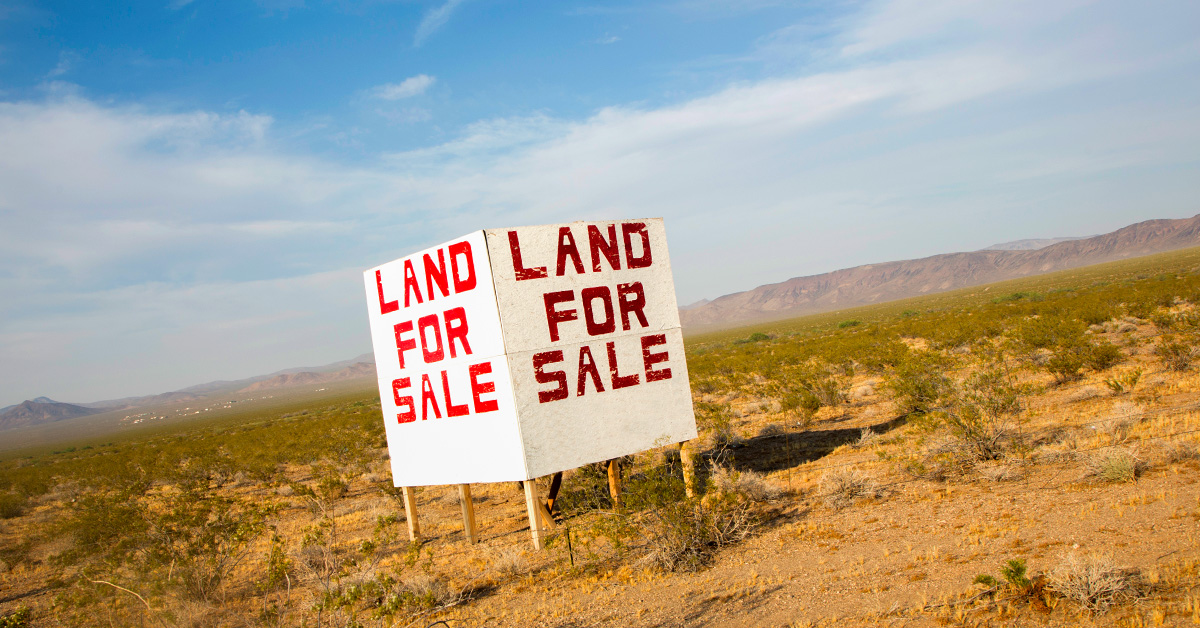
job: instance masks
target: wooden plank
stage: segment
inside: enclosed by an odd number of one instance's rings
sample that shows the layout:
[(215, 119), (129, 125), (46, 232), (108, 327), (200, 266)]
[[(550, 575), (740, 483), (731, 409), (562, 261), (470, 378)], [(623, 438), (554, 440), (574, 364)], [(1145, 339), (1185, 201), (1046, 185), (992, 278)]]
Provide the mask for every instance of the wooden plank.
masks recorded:
[(549, 489), (546, 504), (547, 511), (553, 514), (554, 508), (558, 493), (561, 487), (563, 474), (562, 472), (558, 472), (553, 475)]
[(415, 489), (411, 487), (402, 487), (402, 493), (407, 523), (410, 537), (410, 541), (415, 541), (419, 538), (420, 534), (419, 524), (416, 509)]
[(682, 470), (687, 497), (692, 498), (696, 496), (695, 451), (691, 441), (678, 443)]
[(459, 491), (460, 501), (464, 524), (464, 534), (468, 543), (474, 543), (478, 542), (475, 517), (469, 484), (459, 484)]
[(539, 507), (544, 508), (544, 504), (541, 503), (535, 481), (531, 480), (524, 482), (524, 486), (528, 516), (530, 524), (530, 528), (533, 545), (535, 550), (542, 550), (546, 531), (539, 512)]
[(620, 469), (620, 463), (619, 459), (612, 459), (607, 462), (607, 470), (610, 495), (614, 507), (619, 507), (620, 503), (621, 482)]

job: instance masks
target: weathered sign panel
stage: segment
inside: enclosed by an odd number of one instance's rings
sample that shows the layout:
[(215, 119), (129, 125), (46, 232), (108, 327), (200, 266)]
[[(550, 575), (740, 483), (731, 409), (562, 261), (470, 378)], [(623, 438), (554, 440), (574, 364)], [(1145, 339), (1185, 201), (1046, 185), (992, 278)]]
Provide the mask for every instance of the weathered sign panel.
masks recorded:
[(486, 230), (366, 271), (365, 278), (380, 390), (396, 486), (523, 480), (694, 438), (696, 430), (664, 229), (661, 219), (631, 220)]

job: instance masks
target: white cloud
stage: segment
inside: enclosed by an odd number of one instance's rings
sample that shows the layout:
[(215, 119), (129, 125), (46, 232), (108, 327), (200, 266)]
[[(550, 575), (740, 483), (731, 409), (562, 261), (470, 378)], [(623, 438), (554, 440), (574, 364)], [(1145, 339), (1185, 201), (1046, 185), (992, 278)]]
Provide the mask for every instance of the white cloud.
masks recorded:
[(372, 90), (374, 96), (380, 99), (391, 101), (406, 99), (423, 94), (427, 89), (435, 83), (437, 78), (423, 74), (407, 78), (399, 83), (391, 83), (378, 86)]
[(54, 79), (68, 73), (76, 62), (80, 59), (79, 55), (69, 51), (62, 51), (59, 55), (59, 60), (55, 67), (46, 74), (46, 79)]
[[(10, 395), (88, 398), (44, 383), (138, 381), (140, 392), (353, 355), (367, 343), (359, 269), (482, 227), (641, 215), (666, 217), (678, 294), (684, 303), (801, 274), (1029, 237), (1095, 233), (1140, 219), (1191, 214), (1200, 183), (1190, 175), (1200, 137), (1194, 102), (1200, 101), (1200, 38), (1186, 26), (1194, 9), (1186, 2), (1161, 7), (1152, 18), (1117, 1), (1076, 12), (1072, 0), (1041, 2), (1042, 11), (998, 13), (990, 4), (915, 10), (902, 25), (883, 23), (907, 4), (872, 4), (866, 14), (846, 24), (821, 70), (734, 84), (708, 95), (661, 107), (611, 106), (576, 121), (535, 114), (477, 122), (448, 142), (348, 165), (276, 145), (274, 119), (249, 113), (164, 112), (94, 103), (63, 87), (43, 101), (0, 103), (0, 305), (0, 374)], [(965, 23), (975, 35), (959, 37)]]
[(446, 23), (456, 9), (465, 0), (446, 0), (446, 2), (440, 6), (427, 12), (418, 26), (414, 36), (414, 47), (419, 47), (424, 44), (426, 40)]

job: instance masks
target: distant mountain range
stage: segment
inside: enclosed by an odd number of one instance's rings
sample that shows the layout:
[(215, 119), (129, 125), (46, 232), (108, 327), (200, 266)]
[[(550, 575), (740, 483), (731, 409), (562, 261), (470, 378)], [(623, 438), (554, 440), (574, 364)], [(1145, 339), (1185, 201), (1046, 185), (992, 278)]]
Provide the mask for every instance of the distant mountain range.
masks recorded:
[(1035, 250), (1063, 242), (1086, 239), (1096, 236), (1081, 236), (1079, 237), (1068, 237), (1033, 239), (1026, 239), (991, 245), (981, 250), (995, 250), (1018, 251)]
[(28, 400), (20, 404), (5, 408), (0, 414), (0, 429), (21, 427), (100, 413), (106, 411), (46, 399), (40, 396), (37, 400)]
[(303, 385), (315, 385), (332, 382), (376, 377), (376, 371), (375, 366), (373, 362), (358, 362), (337, 371), (321, 373), (305, 371), (281, 374), (271, 378), (253, 383), (237, 392), (252, 392)]
[(1026, 240), (996, 245), (980, 251), (937, 255), (926, 258), (867, 265), (760, 286), (752, 290), (727, 295), (680, 309), (681, 322), (686, 329), (714, 328), (830, 311), (950, 290), (1200, 245), (1200, 219), (1200, 215), (1191, 218), (1154, 220), (1137, 223), (1107, 234), (1078, 239)]
[[(812, 276), (800, 277), (711, 300), (702, 300), (679, 309), (681, 321), (689, 329), (729, 326), (835, 310), (921, 295), (1200, 245), (1200, 215), (1188, 219), (1144, 221), (1107, 234), (1082, 238), (1031, 239), (998, 244), (979, 251), (938, 255), (920, 259), (866, 265)], [(199, 400), (218, 393), (245, 393), (375, 378), (374, 357), (370, 354), (318, 367), (294, 368), (240, 380), (210, 382), (162, 394), (74, 404), (41, 397), (0, 409), (0, 430), (40, 424), (111, 411)]]
[(211, 382), (176, 391), (149, 396), (133, 397), (78, 404), (65, 403), (42, 397), (0, 409), (0, 430), (34, 425), (112, 411), (139, 408), (179, 402), (198, 401), (209, 395), (224, 392), (251, 392), (376, 377), (372, 354), (364, 354), (354, 359), (317, 367), (307, 367), (288, 369), (274, 373), (240, 380)]

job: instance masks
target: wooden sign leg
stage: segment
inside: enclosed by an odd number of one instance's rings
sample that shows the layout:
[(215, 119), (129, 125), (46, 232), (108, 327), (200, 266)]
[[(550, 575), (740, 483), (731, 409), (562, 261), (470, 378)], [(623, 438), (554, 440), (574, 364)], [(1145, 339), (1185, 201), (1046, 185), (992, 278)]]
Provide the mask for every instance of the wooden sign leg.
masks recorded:
[(468, 543), (476, 543), (478, 540), (477, 535), (475, 518), (470, 488), (470, 484), (459, 484), (459, 490), (460, 502), (462, 510), (464, 525), (464, 535)]
[(546, 532), (546, 528), (541, 517), (540, 510), (544, 510), (544, 506), (539, 497), (536, 482), (532, 480), (524, 481), (524, 486), (528, 516), (530, 524), (531, 533), (534, 549), (540, 551), (543, 547), (543, 543)]
[(420, 537), (420, 532), (416, 509), (415, 490), (411, 487), (402, 487), (403, 500), (407, 523), (410, 537), (410, 541), (415, 541)]
[(552, 477), (546, 501), (546, 508), (549, 513), (553, 514), (554, 509), (558, 494), (561, 487), (563, 474), (562, 472), (557, 472)]
[(620, 501), (621, 484), (620, 469), (620, 463), (619, 459), (612, 459), (607, 462), (607, 471), (610, 494), (614, 507), (619, 507)]
[(690, 441), (679, 443), (679, 449), (681, 464), (687, 497), (692, 498), (696, 496), (695, 454), (693, 447)]

